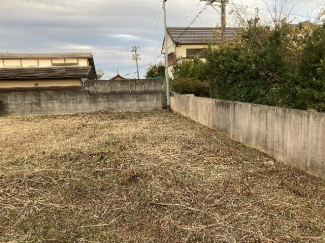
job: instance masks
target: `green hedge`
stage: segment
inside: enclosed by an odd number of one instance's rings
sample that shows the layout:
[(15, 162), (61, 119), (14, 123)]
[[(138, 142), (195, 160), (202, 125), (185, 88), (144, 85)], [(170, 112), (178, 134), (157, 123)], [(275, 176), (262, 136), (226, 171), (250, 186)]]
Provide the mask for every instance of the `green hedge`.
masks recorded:
[(303, 25), (295, 26), (285, 24), (272, 29), (260, 26), (250, 26), (244, 33), (239, 42), (209, 47), (206, 52), (206, 63), (198, 59), (184, 60), (174, 67), (174, 78), (171, 82), (171, 86), (174, 91), (181, 93), (193, 93), (197, 95), (221, 99), (269, 105), (310, 110), (325, 111), (325, 25), (319, 26), (307, 26)]

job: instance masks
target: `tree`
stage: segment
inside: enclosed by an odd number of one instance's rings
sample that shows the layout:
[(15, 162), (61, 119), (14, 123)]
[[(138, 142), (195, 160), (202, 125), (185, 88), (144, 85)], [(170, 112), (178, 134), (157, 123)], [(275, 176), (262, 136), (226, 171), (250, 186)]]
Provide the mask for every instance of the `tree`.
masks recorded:
[(97, 75), (97, 79), (100, 79), (98, 80), (102, 79), (105, 74), (102, 68), (100, 68), (96, 71)]
[(146, 78), (148, 79), (158, 77), (165, 77), (165, 67), (162, 62), (157, 63), (159, 64), (151, 65), (150, 67), (147, 71), (146, 74)]

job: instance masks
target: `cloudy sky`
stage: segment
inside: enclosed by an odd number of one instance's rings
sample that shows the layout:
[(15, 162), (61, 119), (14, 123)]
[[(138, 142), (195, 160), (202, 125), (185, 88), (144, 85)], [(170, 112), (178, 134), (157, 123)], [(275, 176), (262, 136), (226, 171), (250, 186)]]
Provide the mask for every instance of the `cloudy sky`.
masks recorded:
[[(118, 67), (120, 75), (125, 75), (130, 78), (135, 77), (135, 63), (132, 59), (131, 47), (136, 45), (140, 47), (141, 60), (139, 61), (141, 77), (145, 72), (149, 65), (159, 61), (162, 57), (160, 53), (164, 34), (163, 21), (162, 0), (0, 0), (0, 27), (1, 31), (0, 46), (0, 52), (92, 52), (94, 55), (96, 67), (104, 69), (106, 78), (110, 78), (116, 74)], [(168, 26), (176, 26), (188, 27), (197, 15), (196, 21), (190, 26), (204, 26), (211, 27), (220, 25), (220, 14), (210, 6), (206, 7), (204, 2), (197, 0), (167, 0), (167, 18)], [(242, 10), (244, 5), (246, 13), (254, 15), (256, 6), (260, 8), (259, 15), (263, 18), (269, 18), (268, 9), (274, 9), (274, 2), (282, 2), (286, 0), (231, 0), (227, 10), (228, 14), (229, 25), (236, 25), (236, 15), (232, 10)], [(291, 6), (295, 6), (292, 12), (292, 20), (296, 22), (312, 19), (320, 12), (320, 8), (324, 5), (323, 0), (287, 0), (286, 11), (290, 10)]]

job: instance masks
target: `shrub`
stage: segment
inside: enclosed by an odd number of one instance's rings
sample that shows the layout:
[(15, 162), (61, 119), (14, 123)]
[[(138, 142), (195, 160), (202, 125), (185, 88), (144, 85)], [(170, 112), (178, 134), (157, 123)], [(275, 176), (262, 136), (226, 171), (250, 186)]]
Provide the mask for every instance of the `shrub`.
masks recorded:
[(174, 69), (174, 79), (171, 84), (174, 91), (182, 93), (193, 93), (200, 96), (208, 96), (213, 98), (292, 108), (325, 111), (325, 25), (317, 26), (310, 24), (302, 24), (295, 26), (284, 23), (273, 28), (251, 25), (245, 30), (240, 41), (217, 46), (210, 46), (206, 51), (206, 63), (198, 59), (186, 60), (176, 65)]
[(305, 46), (301, 54), (301, 60), (299, 66), (299, 76), (298, 93), (296, 102), (294, 106), (295, 108), (312, 110), (325, 111), (325, 44), (325, 24), (322, 26), (320, 26), (314, 30), (313, 34), (308, 38)]
[(159, 64), (151, 65), (150, 68), (147, 70), (146, 75), (146, 79), (149, 79), (159, 77), (165, 77), (165, 65), (161, 62), (157, 63)]
[(174, 91), (178, 93), (187, 94), (195, 94), (196, 96), (200, 96), (207, 97), (207, 96), (209, 92), (209, 86), (210, 86), (209, 82), (205, 81), (200, 81), (199, 79), (186, 77), (187, 78), (180, 78), (171, 80), (171, 87), (172, 91)]
[(171, 81), (171, 89), (176, 92), (186, 94), (194, 94), (198, 96), (208, 96), (209, 92), (209, 88), (210, 84), (206, 80), (205, 70), (205, 66), (204, 62), (197, 58), (189, 60), (184, 60), (176, 64), (173, 69), (173, 78)]

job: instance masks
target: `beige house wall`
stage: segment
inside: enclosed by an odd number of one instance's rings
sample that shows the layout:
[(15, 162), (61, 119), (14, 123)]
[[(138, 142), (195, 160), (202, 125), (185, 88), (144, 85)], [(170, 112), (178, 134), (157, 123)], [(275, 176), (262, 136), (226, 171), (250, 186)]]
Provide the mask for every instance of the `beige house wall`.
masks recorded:
[(166, 44), (168, 44), (168, 54), (175, 53), (176, 51), (176, 46), (173, 41), (168, 34), (167, 39), (167, 41), (165, 41), (164, 46), (162, 52), (163, 53), (165, 53), (166, 48)]
[(86, 59), (79, 59), (79, 65), (77, 66), (88, 66), (88, 59), (84, 58)]
[(176, 48), (176, 58), (186, 58), (186, 50), (189, 49), (201, 49), (209, 47), (206, 45), (181, 45)]
[(52, 65), (52, 61), (50, 59), (42, 60), (44, 59), (38, 61), (39, 63), (39, 67), (51, 67)]
[(0, 68), (5, 68), (34, 67), (42, 67), (63, 66), (89, 66), (87, 58), (76, 58), (74, 59), (0, 59)]
[(53, 65), (58, 64), (64, 64), (65, 63), (65, 59), (54, 59), (52, 60), (52, 64), (55, 64)]
[(79, 63), (77, 58), (72, 58), (68, 59), (68, 57), (65, 61), (66, 65), (67, 64), (77, 65)]
[(21, 63), (22, 67), (37, 67), (38, 65), (38, 61), (36, 60), (21, 60)]
[(5, 67), (16, 67), (21, 66), (21, 61), (20, 59), (18, 60), (3, 60), (4, 66)]
[(49, 79), (44, 79), (42, 80), (0, 80), (0, 89), (3, 88), (21, 88), (42, 87), (66, 87), (77, 86), (75, 87), (81, 86), (81, 83), (79, 79), (57, 79), (53, 80)]

